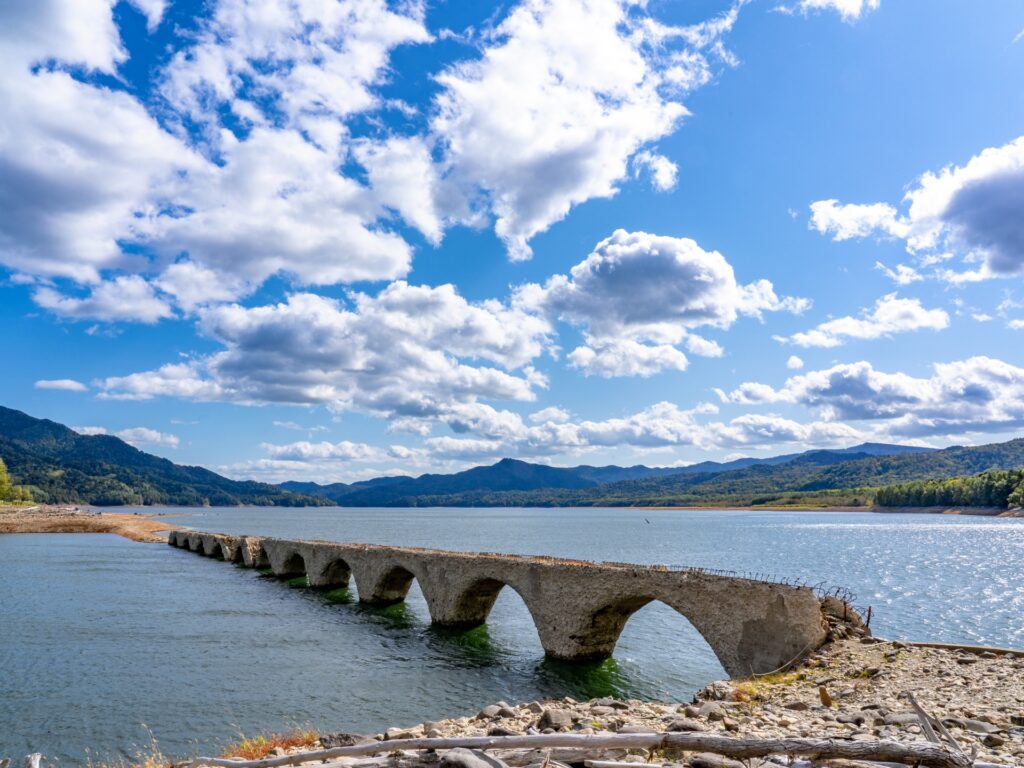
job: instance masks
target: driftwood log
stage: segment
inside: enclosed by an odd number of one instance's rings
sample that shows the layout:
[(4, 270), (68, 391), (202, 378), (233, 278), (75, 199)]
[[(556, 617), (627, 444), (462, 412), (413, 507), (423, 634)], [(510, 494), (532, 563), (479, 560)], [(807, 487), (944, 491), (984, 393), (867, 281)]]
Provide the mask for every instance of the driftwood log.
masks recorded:
[(450, 738), (419, 738), (374, 742), (257, 760), (235, 760), (219, 758), (199, 757), (195, 763), (220, 768), (277, 768), (307, 762), (412, 750), (447, 750), (459, 748), (485, 750), (522, 748), (535, 749), (562, 747), (592, 751), (639, 748), (654, 750), (672, 750), (709, 752), (735, 759), (761, 758), (776, 755), (798, 756), (818, 761), (840, 759), (895, 763), (933, 768), (972, 768), (972, 759), (934, 743), (905, 744), (891, 741), (855, 741), (816, 738), (742, 739), (699, 733), (599, 734), (597, 735), (569, 734)]

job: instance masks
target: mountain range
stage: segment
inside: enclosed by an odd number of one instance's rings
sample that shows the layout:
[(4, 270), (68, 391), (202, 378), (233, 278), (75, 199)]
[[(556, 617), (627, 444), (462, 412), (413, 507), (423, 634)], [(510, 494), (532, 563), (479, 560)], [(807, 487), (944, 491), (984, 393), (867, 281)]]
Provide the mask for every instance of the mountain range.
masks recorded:
[(331, 503), (323, 497), (296, 493), (265, 483), (231, 480), (201, 467), (179, 465), (136, 449), (117, 437), (106, 435), (83, 435), (53, 421), (34, 418), (18, 410), (0, 407), (0, 455), (16, 484), (28, 486), (34, 501), (102, 505), (142, 505), (159, 504), (183, 506), (220, 505), (226, 506), (241, 505), (323, 506)]
[(553, 467), (510, 459), (448, 475), (428, 474), (415, 478), (399, 476), (385, 477), (349, 484), (320, 485), (306, 482), (285, 482), (280, 487), (298, 492), (324, 496), (343, 506), (508, 506), (612, 503), (617, 504), (650, 503), (642, 500), (664, 493), (678, 494), (682, 488), (727, 487), (738, 481), (747, 489), (741, 478), (757, 478), (754, 484), (776, 490), (770, 478), (783, 476), (792, 484), (794, 477), (835, 465), (850, 464), (882, 457), (913, 456), (938, 452), (928, 448), (870, 443), (844, 449), (818, 450), (761, 459), (744, 458), (722, 463), (709, 461), (682, 467), (604, 466)]
[(614, 466), (554, 467), (511, 459), (450, 474), (426, 474), (418, 477), (388, 476), (350, 483), (287, 482), (275, 485), (253, 481), (235, 481), (201, 467), (179, 465), (136, 449), (113, 435), (83, 435), (53, 421), (34, 418), (22, 412), (0, 406), (0, 457), (6, 464), (15, 483), (29, 487), (35, 501), (103, 505), (197, 505), (353, 506), (652, 506), (869, 505), (878, 487), (921, 480), (940, 479), (1024, 467), (1024, 438), (989, 445), (940, 449), (866, 442), (846, 449), (813, 450), (765, 458), (743, 458), (725, 462), (707, 461), (680, 467)]

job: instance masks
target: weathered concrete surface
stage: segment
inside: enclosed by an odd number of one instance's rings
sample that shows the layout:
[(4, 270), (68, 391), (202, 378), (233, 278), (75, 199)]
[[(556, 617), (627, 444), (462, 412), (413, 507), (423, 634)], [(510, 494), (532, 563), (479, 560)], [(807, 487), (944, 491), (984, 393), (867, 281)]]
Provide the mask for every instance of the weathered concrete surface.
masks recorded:
[(269, 567), (278, 577), (306, 574), (311, 587), (344, 587), (354, 580), (361, 603), (386, 604), (403, 601), (414, 578), (418, 581), (434, 624), (468, 628), (485, 622), (501, 588), (510, 587), (521, 596), (536, 625), (545, 653), (566, 660), (601, 659), (610, 655), (629, 617), (649, 602), (662, 601), (686, 617), (707, 641), (730, 676), (742, 676), (774, 670), (822, 645), (827, 635), (820, 599), (809, 588), (710, 574), (697, 570), (670, 570), (662, 567), (576, 561), (553, 558), (453, 552), (421, 549), (178, 532), (169, 533), (170, 544), (259, 568)]

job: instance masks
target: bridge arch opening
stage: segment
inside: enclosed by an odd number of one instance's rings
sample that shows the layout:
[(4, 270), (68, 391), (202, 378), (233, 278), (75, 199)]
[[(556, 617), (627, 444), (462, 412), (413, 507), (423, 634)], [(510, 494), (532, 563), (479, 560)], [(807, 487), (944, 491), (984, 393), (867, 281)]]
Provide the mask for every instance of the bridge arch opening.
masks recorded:
[(227, 543), (221, 543), (221, 551), (222, 559), (228, 562), (238, 563), (243, 561), (242, 548), (237, 544), (233, 546)]
[(709, 682), (729, 678), (713, 648), (686, 615), (671, 605), (649, 596), (636, 596), (615, 601), (594, 614), (592, 641), (604, 645), (639, 693), (656, 698), (670, 696), (675, 700), (687, 698)]
[(202, 540), (197, 537), (190, 540), (189, 545), (190, 550), (197, 553), (204, 554), (204, 546)]
[(455, 603), (454, 611), (441, 626), (458, 630), (472, 630), (484, 632), (480, 640), (493, 649), (514, 650), (519, 653), (532, 654), (540, 650), (541, 644), (537, 624), (529, 607), (515, 586), (499, 579), (484, 576), (474, 581), (460, 593)]
[(347, 562), (342, 558), (338, 558), (328, 563), (321, 573), (318, 585), (319, 587), (331, 589), (348, 588), (351, 578), (351, 568)]
[(260, 545), (253, 556), (253, 568), (260, 570), (264, 570), (270, 568), (270, 561), (265, 549), (262, 545)]
[(281, 572), (277, 575), (288, 577), (306, 575), (306, 566), (304, 558), (297, 552), (292, 552), (285, 558)]
[(408, 594), (413, 582), (416, 578), (415, 573), (401, 565), (393, 565), (383, 573), (365, 596), (360, 591), (360, 602), (383, 606), (403, 602)]

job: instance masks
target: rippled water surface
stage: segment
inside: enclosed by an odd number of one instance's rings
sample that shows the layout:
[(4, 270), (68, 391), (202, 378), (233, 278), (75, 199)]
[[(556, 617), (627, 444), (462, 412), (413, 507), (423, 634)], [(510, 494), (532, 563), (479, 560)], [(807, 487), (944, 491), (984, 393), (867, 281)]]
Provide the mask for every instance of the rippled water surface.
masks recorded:
[[(465, 634), (434, 631), (415, 584), (406, 605), (377, 610), (359, 607), (353, 594), (322, 594), (166, 546), (142, 545), (104, 535), (0, 535), (0, 555), (5, 565), (0, 582), (0, 755), (41, 751), (70, 765), (84, 762), (90, 748), (94, 758), (129, 756), (153, 737), (166, 754), (182, 755), (215, 750), (235, 735), (308, 724), (323, 730), (369, 731), (467, 712), (493, 701), (610, 694), (686, 698), (703, 683), (725, 675), (708, 647), (685, 619), (659, 603), (646, 606), (629, 621), (612, 662), (580, 668), (545, 661), (526, 608), (512, 590), (503, 590), (487, 626)], [(875, 632), (891, 637), (1024, 646), (1024, 520), (880, 514), (582, 510), (369, 510), (185, 509), (173, 522), (201, 530), (654, 563), (681, 564), (766, 573), (848, 586), (861, 606), (873, 605)]]

